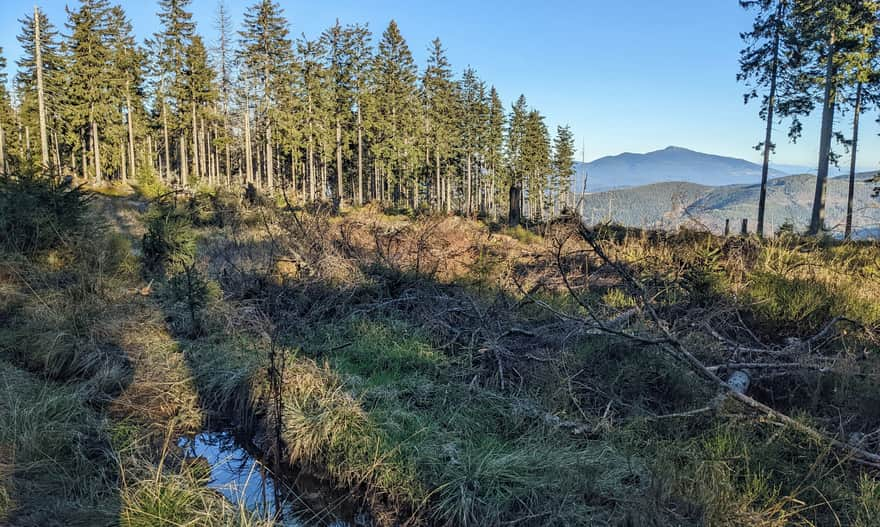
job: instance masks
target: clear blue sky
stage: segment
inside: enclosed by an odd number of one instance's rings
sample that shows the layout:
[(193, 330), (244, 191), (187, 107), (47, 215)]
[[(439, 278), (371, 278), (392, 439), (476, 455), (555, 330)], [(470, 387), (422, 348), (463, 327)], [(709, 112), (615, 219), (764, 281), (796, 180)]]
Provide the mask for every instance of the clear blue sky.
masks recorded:
[[(626, 151), (644, 152), (672, 145), (757, 161), (761, 158), (752, 148), (764, 133), (755, 105), (743, 106), (742, 87), (736, 81), (739, 33), (750, 26), (751, 16), (740, 8), (736, 0), (634, 0), (611, 2), (604, 0), (449, 0), (445, 1), (397, 0), (280, 0), (294, 35), (314, 37), (338, 18), (343, 22), (368, 22), (376, 37), (394, 17), (421, 66), (432, 38), (439, 35), (457, 72), (471, 64), (483, 78), (497, 87), (507, 105), (521, 93), (548, 117), (548, 125), (570, 124), (578, 138), (578, 147), (585, 143), (587, 160)], [(816, 163), (818, 122), (809, 118), (803, 138), (795, 145), (788, 144), (785, 126), (779, 127), (775, 163), (812, 166)], [(12, 70), (20, 49), (15, 38), (19, 31), (17, 19), (32, 11), (33, 1), (5, 0), (0, 29), (0, 42)], [(154, 0), (122, 1), (141, 40), (157, 29)], [(861, 168), (880, 168), (880, 140), (874, 114), (867, 114), (862, 129)], [(200, 31), (209, 42), (215, 39), (214, 20), (218, 0), (193, 0), (191, 7)], [(56, 27), (64, 27), (66, 3), (77, 7), (78, 0), (38, 0)], [(251, 1), (225, 0), (236, 24)], [(839, 126), (848, 130), (846, 115), (839, 119)]]

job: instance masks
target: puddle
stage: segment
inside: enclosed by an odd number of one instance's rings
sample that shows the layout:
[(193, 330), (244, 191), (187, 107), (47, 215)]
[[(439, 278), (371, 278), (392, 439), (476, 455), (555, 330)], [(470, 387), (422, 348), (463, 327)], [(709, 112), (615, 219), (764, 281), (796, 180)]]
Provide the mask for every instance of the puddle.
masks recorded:
[[(277, 524), (287, 527), (309, 527), (313, 526), (350, 527), (350, 523), (340, 520), (328, 511), (315, 511), (306, 504), (295, 489), (276, 480), (267, 468), (238, 443), (231, 434), (224, 432), (204, 432), (192, 437), (181, 438), (178, 444), (184, 451), (188, 458), (204, 460), (210, 467), (211, 478), (208, 486), (218, 491), (235, 505), (240, 505), (264, 518), (276, 518)], [(279, 500), (276, 504), (276, 491)]]

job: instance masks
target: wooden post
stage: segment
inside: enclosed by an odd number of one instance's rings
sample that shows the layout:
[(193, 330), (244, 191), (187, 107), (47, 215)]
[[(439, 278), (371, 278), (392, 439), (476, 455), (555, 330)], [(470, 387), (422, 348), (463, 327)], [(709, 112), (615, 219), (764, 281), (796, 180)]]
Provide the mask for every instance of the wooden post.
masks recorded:
[(728, 237), (730, 233), (730, 220), (729, 218), (725, 220), (724, 235), (724, 237)]
[(741, 235), (746, 236), (748, 235), (748, 219), (743, 217), (742, 222), (741, 231)]

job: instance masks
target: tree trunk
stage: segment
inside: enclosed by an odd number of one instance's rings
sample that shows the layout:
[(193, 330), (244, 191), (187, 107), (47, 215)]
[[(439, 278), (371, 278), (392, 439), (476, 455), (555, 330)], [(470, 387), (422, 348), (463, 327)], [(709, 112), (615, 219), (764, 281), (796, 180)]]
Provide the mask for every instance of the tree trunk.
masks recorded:
[(272, 137), (272, 125), (267, 121), (266, 140), (266, 170), (267, 188), (269, 192), (272, 192), (274, 185), (274, 171), (273, 160)]
[(250, 121), (248, 108), (246, 102), (244, 117), (245, 151), (246, 183), (249, 184), (253, 184), (253, 175), (252, 152), (249, 121)]
[(769, 164), (772, 147), (772, 130), (776, 99), (777, 83), (779, 64), (779, 59), (782, 17), (785, 3), (780, 1), (777, 11), (777, 23), (774, 34), (773, 53), (773, 60), (771, 70), (770, 87), (767, 110), (765, 138), (764, 142), (761, 186), (759, 200), (757, 223), (757, 233), (759, 237), (764, 237), (764, 229), (767, 185), (769, 170)]
[(342, 152), (342, 131), (340, 118), (337, 115), (336, 122), (336, 161), (337, 183), (337, 198), (339, 201), (339, 206), (342, 207), (343, 197), (343, 175)]
[(123, 183), (127, 182), (127, 163), (126, 156), (125, 141), (120, 141), (120, 178)]
[(41, 166), (43, 170), (48, 170), (49, 166), (49, 156), (48, 141), (46, 121), (46, 113), (44, 97), (43, 72), (39, 16), (39, 10), (35, 4), (34, 9), (35, 60), (37, 89), (41, 152)]
[(845, 227), (845, 239), (850, 240), (852, 231), (853, 203), (855, 186), (856, 168), (857, 154), (859, 134), (859, 122), (862, 105), (863, 85), (860, 81), (857, 85), (855, 106), (854, 107), (853, 126), (851, 152), (851, 159), (848, 190), (847, 209)]
[(470, 153), (467, 153), (467, 177), (466, 186), (467, 184), (466, 193), (466, 215), (471, 217), (472, 211), (472, 157)]
[(183, 135), (179, 137), (179, 142), (180, 161), (179, 163), (181, 172), (180, 177), (180, 184), (186, 187), (189, 181), (187, 148), (186, 143), (185, 136)]
[(835, 110), (836, 87), (834, 78), (836, 69), (834, 63), (836, 45), (833, 35), (829, 38), (828, 46), (822, 122), (820, 139), (819, 162), (815, 194), (809, 231), (809, 235), (816, 235), (825, 228), (825, 210), (826, 186), (829, 170), (831, 143), (833, 131), (833, 122)]
[(92, 120), (91, 122), (92, 142), (93, 157), (96, 183), (100, 184), (102, 181), (101, 162), (100, 153), (100, 143), (98, 133), (98, 129), (96, 121)]
[(191, 108), (192, 124), (192, 147), (193, 169), (192, 176), (193, 174), (193, 179), (198, 180), (202, 175), (200, 171), (199, 151), (198, 142), (198, 127), (196, 109), (195, 103), (193, 103)]
[(166, 182), (170, 183), (171, 179), (170, 156), (170, 145), (167, 121), (167, 106), (163, 98), (162, 109), (163, 126), (164, 144), (164, 150), (165, 174)]
[(130, 93), (129, 82), (127, 79), (126, 84), (126, 95), (127, 117), (128, 138), (129, 146), (129, 150), (128, 152), (130, 165), (130, 169), (132, 177), (136, 177), (136, 163), (134, 147), (133, 117)]
[(522, 213), (522, 189), (512, 184), (509, 190), (509, 203), (508, 226), (513, 227), (517, 226), (521, 223)]
[(358, 135), (358, 205), (362, 206), (364, 202), (363, 191), (363, 133), (362, 129), (360, 105), (358, 105), (357, 121)]
[(0, 123), (0, 176), (4, 176), (7, 174), (6, 153), (5, 155), (6, 145), (5, 132), (3, 128), (2, 123)]

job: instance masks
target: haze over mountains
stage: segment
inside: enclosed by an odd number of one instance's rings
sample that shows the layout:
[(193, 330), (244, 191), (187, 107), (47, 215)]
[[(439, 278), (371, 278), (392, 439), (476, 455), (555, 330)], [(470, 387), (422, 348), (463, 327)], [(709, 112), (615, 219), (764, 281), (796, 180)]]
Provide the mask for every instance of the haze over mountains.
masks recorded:
[[(751, 232), (755, 227), (762, 166), (745, 160), (701, 153), (677, 147), (670, 147), (663, 150), (642, 154), (627, 153), (602, 158), (586, 164), (579, 163), (574, 187), (577, 194), (582, 191), (584, 170), (588, 173), (587, 194), (582, 197), (582, 212), (588, 223), (611, 221), (629, 226), (673, 228), (686, 224), (701, 226), (720, 233), (727, 218), (731, 220), (731, 230), (738, 231), (742, 218), (748, 218)], [(788, 175), (777, 168), (770, 172), (767, 201), (767, 225), (770, 232), (787, 223), (804, 230), (809, 220), (815, 186), (815, 176), (810, 174)], [(857, 177), (854, 204), (854, 230), (858, 237), (874, 237), (880, 233), (880, 202), (870, 196), (874, 184), (864, 182), (876, 172), (862, 172)], [(846, 175), (829, 179), (827, 202), (827, 225), (835, 231), (841, 231), (845, 217), (848, 183)]]

